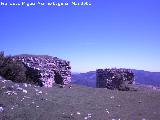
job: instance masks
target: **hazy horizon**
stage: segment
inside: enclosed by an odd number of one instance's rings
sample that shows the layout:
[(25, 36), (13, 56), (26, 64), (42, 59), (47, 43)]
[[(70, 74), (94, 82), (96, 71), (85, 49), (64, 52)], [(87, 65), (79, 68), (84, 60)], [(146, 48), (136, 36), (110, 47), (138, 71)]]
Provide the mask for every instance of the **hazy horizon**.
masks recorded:
[[(154, 72), (160, 72), (160, 48), (159, 50), (160, 42), (160, 6), (159, 8), (160, 1), (156, 0), (92, 0), (86, 0), (93, 5), (87, 6), (72, 6), (74, 5), (57, 7), (43, 6), (4, 6), (0, 5), (0, 38), (1, 42), (0, 51), (4, 51), (6, 55), (28, 54), (49, 55), (70, 61), (73, 72), (84, 72), (93, 71), (100, 68), (126, 68), (142, 70)], [(37, 0), (25, 0), (23, 2), (40, 2)], [(57, 2), (67, 2), (67, 0), (60, 0)], [(2, 0), (0, 2), (11, 2), (11, 0), (6, 1)], [(52, 3), (58, 0), (48, 0)], [(81, 2), (84, 0), (74, 0), (77, 2)], [(16, 1), (21, 2), (21, 0)]]
[[(126, 68), (124, 69), (128, 69), (140, 71), (142, 70), (142, 71), (155, 73), (160, 73), (160, 71), (152, 71), (139, 69)], [(93, 72), (97, 70), (91, 70), (89, 71), (85, 71), (79, 72), (73, 71), (71, 72), (77, 74), (82, 73)], [(100, 69), (106, 69), (104, 68), (97, 68)], [(114, 66), (114, 68), (115, 68), (115, 67)], [(117, 67), (117, 69), (118, 69), (118, 68)]]

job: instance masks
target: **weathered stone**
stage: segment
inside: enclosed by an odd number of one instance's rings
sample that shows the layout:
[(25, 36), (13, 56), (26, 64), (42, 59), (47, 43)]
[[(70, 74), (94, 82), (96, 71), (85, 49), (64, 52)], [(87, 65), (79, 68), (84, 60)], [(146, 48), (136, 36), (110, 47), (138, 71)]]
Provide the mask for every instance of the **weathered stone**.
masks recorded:
[(14, 60), (20, 61), (22, 62), (29, 67), (40, 71), (41, 78), (40, 78), (42, 82), (45, 87), (53, 87), (51, 86), (55, 83), (62, 84), (67, 84), (71, 82), (71, 69), (70, 62), (65, 60), (60, 59), (56, 57), (47, 56), (29, 55), (21, 55), (12, 57), (13, 59)]
[(117, 89), (122, 90), (129, 90), (129, 86), (128, 88), (127, 84), (132, 84), (134, 80), (134, 74), (131, 70), (127, 69), (121, 69), (113, 68), (111, 69), (97, 69), (96, 72), (96, 86), (99, 88)]

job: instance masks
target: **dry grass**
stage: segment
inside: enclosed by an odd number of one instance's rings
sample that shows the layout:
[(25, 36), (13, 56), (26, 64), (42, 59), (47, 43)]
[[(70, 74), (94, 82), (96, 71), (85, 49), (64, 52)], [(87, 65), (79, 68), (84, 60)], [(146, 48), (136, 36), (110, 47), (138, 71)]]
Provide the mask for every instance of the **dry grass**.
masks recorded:
[[(160, 92), (156, 90), (152, 90), (148, 88), (140, 87), (139, 86), (138, 91), (128, 91), (130, 92), (122, 91), (115, 91), (109, 90), (102, 88), (91, 88), (82, 86), (74, 85), (70, 88), (67, 86), (64, 88), (60, 88), (57, 84), (52, 88), (42, 88), (31, 85), (22, 84), (16, 84), (10, 81), (6, 81), (0, 80), (0, 105), (4, 110), (0, 114), (0, 120), (86, 120), (84, 119), (91, 120), (160, 120), (160, 106), (159, 102), (160, 98)], [(10, 94), (4, 93), (11, 90)], [(18, 85), (22, 90), (17, 88)]]

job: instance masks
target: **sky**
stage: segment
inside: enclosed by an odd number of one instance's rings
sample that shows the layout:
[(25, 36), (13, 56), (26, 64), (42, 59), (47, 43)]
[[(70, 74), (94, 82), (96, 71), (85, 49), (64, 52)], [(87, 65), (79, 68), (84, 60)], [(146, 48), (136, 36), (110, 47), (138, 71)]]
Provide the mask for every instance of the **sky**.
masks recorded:
[[(128, 68), (151, 71), (160, 72), (160, 6), (160, 0), (83, 0), (72, 0), (74, 2), (79, 3), (88, 1), (87, 2), (92, 5), (84, 6), (76, 6), (71, 4), (71, 0), (8, 0), (0, 0), (2, 2), (8, 3), (5, 7), (0, 3), (0, 51), (4, 51), (6, 55), (28, 54), (49, 55), (58, 57), (70, 61), (73, 72), (82, 72), (93, 71), (99, 68), (111, 68), (115, 67), (120, 68)], [(36, 2), (43, 2), (45, 1), (45, 6), (36, 5), (27, 7), (26, 4), (18, 6), (13, 6), (7, 5), (10, 3), (19, 3), (23, 2), (27, 3)], [(50, 6), (46, 5), (47, 2), (56, 2), (69, 3), (69, 6)]]

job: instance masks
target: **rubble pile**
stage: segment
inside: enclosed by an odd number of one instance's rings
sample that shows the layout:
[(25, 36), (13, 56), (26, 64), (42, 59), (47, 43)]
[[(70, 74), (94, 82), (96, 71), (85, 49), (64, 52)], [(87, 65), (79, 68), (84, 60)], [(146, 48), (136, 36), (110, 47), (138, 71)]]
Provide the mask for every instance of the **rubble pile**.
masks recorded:
[(55, 83), (62, 84), (67, 84), (71, 82), (71, 69), (70, 62), (65, 60), (60, 59), (56, 57), (47, 56), (29, 55), (18, 55), (20, 56), (15, 56), (14, 55), (13, 60), (21, 61), (22, 62), (29, 67), (40, 71), (41, 76), (40, 80), (42, 81), (44, 86), (47, 87), (53, 87), (51, 86)]
[(126, 86), (129, 84), (132, 84), (134, 80), (134, 74), (131, 70), (127, 69), (119, 68), (121, 69), (113, 68), (111, 69), (97, 69), (96, 72), (96, 87), (99, 88), (117, 89), (130, 89)]

